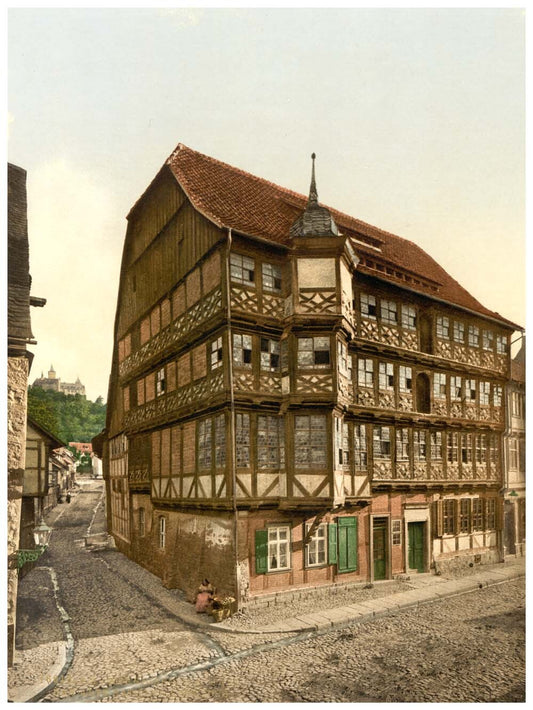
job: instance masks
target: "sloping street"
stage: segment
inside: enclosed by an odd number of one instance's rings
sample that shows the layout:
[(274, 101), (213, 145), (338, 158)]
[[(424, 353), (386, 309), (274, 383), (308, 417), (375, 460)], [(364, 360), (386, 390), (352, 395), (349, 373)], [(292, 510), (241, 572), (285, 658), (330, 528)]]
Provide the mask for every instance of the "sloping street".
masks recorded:
[[(72, 635), (71, 649), (66, 645), (61, 676), (38, 698), (46, 702), (76, 701), (99, 702), (366, 702), (484, 702), (519, 701), (524, 699), (524, 582), (518, 579), (362, 623), (347, 623), (340, 628), (294, 633), (243, 633), (249, 625), (261, 627), (261, 619), (233, 619), (235, 630), (216, 626), (204, 615), (197, 615), (178, 590), (165, 590), (157, 579), (113, 549), (85, 547), (85, 537), (105, 531), (101, 481), (84, 486), (71, 503), (56, 507), (49, 521), (54, 529), (50, 548), (21, 584), (17, 644), (20, 662), (10, 675), (11, 694), (24, 683), (20, 675), (29, 668), (22, 660), (34, 658), (33, 671), (38, 676), (40, 664)], [(371, 590), (352, 593), (355, 601), (364, 602)], [(396, 590), (401, 593), (409, 584), (404, 584)], [(57, 607), (65, 612), (62, 621)]]

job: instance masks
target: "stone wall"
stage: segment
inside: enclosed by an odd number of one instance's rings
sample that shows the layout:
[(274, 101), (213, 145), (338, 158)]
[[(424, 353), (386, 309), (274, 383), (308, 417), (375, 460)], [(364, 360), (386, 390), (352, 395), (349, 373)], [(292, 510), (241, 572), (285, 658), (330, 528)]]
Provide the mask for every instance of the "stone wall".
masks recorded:
[[(8, 411), (7, 415), (8, 437), (7, 443), (8, 465), (8, 495), (7, 516), (8, 538), (8, 554), (12, 560), (19, 546), (22, 492), (25, 463), (27, 404), (28, 359), (24, 357), (9, 357), (8, 362)], [(18, 583), (18, 570), (16, 564), (10, 563), (8, 573), (8, 661), (10, 666), (13, 662), (16, 616), (16, 606)]]

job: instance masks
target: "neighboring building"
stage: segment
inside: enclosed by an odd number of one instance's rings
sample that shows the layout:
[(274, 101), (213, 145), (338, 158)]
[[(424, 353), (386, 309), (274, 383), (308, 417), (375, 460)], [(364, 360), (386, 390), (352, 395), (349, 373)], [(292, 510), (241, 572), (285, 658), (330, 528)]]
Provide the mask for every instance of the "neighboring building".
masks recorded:
[(52, 508), (59, 502), (63, 501), (67, 493), (73, 488), (75, 483), (76, 461), (74, 454), (67, 447), (63, 446), (53, 451), (50, 456), (49, 469), (49, 480), (48, 493), (44, 501), (44, 511)]
[[(55, 450), (65, 446), (63, 442), (29, 417), (27, 422), (25, 467), (22, 497), (19, 549), (32, 549), (35, 545), (33, 537), (33, 530), (43, 517), (45, 510), (58, 502), (57, 483), (58, 477), (54, 473), (53, 465)], [(27, 563), (20, 571), (20, 577), (26, 574), (33, 568), (33, 563)], [(52, 494), (53, 503), (48, 497)]]
[(525, 411), (526, 399), (525, 376), (525, 336), (519, 351), (511, 363), (511, 376), (507, 391), (507, 409), (505, 445), (505, 504), (504, 539), (505, 551), (509, 554), (525, 555), (526, 498), (525, 479), (526, 446), (525, 437)]
[(92, 454), (93, 449), (91, 442), (69, 442), (69, 446), (76, 449), (80, 454)]
[(36, 379), (33, 383), (34, 388), (36, 386), (46, 390), (58, 391), (68, 395), (74, 395), (78, 394), (82, 396), (86, 395), (84, 386), (78, 377), (75, 383), (62, 382), (57, 376), (52, 364), (46, 378), (43, 377), (43, 373), (41, 373), (41, 377)]
[(309, 199), (179, 145), (130, 211), (122, 261), (105, 432), (92, 441), (103, 454), (109, 528), (120, 550), (161, 578), (166, 586), (183, 588), (191, 599), (206, 575), (219, 591), (235, 595), (241, 607), (258, 595), (299, 587), (388, 579), (400, 573), (439, 571), (502, 559), (502, 441), (505, 423), (504, 389), (510, 369), (509, 337), (519, 327), (483, 306), (415, 244), (319, 204), (313, 169)]
[(102, 479), (103, 477), (103, 466), (101, 458), (94, 453), (91, 455), (92, 473), (93, 478)]
[(36, 344), (31, 329), (30, 306), (44, 306), (45, 300), (30, 296), (31, 278), (29, 272), (29, 248), (27, 222), (26, 170), (8, 163), (8, 311), (7, 422), (8, 490), (7, 503), (8, 556), (8, 666), (13, 665), (15, 646), (16, 615), (18, 580), (17, 552), (19, 548), (20, 526), (26, 450), (27, 388), (33, 354), (27, 350), (27, 344)]

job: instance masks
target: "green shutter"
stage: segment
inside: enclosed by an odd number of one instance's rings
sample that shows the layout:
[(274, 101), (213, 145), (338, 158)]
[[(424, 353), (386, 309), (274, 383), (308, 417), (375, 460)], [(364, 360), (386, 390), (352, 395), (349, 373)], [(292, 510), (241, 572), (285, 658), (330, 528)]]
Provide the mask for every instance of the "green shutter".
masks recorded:
[(337, 564), (337, 526), (334, 522), (328, 525), (328, 564)]
[(255, 533), (255, 550), (256, 570), (256, 574), (265, 574), (268, 570), (267, 564), (268, 552), (268, 535), (267, 530), (257, 530)]
[(357, 517), (346, 517), (337, 519), (338, 529), (338, 572), (347, 572), (356, 571), (357, 567), (357, 547), (358, 543), (357, 534)]

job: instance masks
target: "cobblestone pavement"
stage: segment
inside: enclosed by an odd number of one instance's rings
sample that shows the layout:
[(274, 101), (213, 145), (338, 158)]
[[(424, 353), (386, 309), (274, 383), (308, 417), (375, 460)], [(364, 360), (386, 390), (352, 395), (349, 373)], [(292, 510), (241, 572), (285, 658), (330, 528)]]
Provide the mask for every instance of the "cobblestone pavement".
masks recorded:
[[(366, 624), (352, 625), (271, 651), (267, 650), (141, 690), (125, 692), (101, 700), (105, 702), (465, 702), (525, 702), (525, 591), (522, 579), (432, 604), (412, 611), (407, 610)], [(231, 635), (221, 643), (234, 643)]]
[[(105, 530), (101, 482), (85, 486), (69, 505), (57, 506), (46, 520), (54, 529), (51, 546), (39, 562), (54, 569), (58, 580), (60, 604), (66, 609), (75, 643), (72, 665), (43, 701), (150, 702), (220, 702), (423, 701), (518, 701), (524, 699), (524, 580), (512, 581), (368, 622), (317, 633), (241, 633), (255, 623), (266, 625), (291, 615), (389, 595), (409, 588), (409, 580), (392, 582), (364, 589), (340, 590), (334, 595), (317, 596), (232, 618), (233, 629), (223, 630), (205, 615), (197, 615), (179, 590), (165, 590), (158, 579), (115, 550), (86, 550), (82, 541), (85, 535)], [(36, 663), (21, 679), (22, 667), (10, 673), (10, 684), (21, 685), (39, 676), (37, 670), (55, 650), (55, 643), (63, 638), (53, 599), (49, 570), (36, 568), (21, 582), (17, 647)]]

